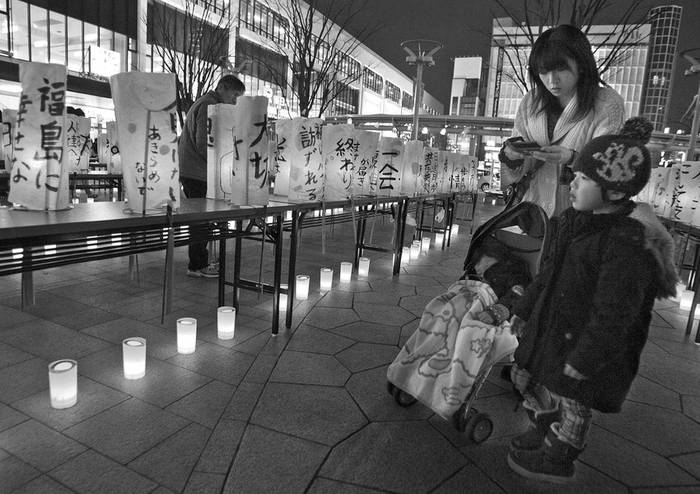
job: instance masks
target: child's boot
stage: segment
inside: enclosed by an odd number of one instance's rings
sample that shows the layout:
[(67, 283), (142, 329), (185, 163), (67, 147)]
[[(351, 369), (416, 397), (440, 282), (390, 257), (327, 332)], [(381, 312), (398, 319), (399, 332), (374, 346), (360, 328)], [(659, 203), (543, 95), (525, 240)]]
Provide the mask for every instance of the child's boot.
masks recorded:
[(551, 424), (558, 420), (560, 412), (558, 408), (540, 411), (536, 410), (524, 400), (523, 407), (527, 413), (530, 420), (529, 429), (524, 433), (513, 438), (510, 444), (511, 450), (518, 451), (531, 451), (539, 449), (542, 447), (545, 437), (550, 429)]
[(543, 448), (533, 451), (510, 451), (508, 455), (508, 463), (512, 470), (521, 475), (528, 478), (558, 483), (566, 482), (573, 479), (575, 471), (574, 461), (584, 449), (575, 447), (564, 440), (559, 434), (559, 424), (554, 422), (545, 438)]

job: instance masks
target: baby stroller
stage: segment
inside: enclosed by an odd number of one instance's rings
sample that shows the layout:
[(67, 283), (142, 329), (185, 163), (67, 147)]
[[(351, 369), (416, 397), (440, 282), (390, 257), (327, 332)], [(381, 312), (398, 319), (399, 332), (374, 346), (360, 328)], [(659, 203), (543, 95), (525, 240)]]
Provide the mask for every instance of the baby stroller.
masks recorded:
[[(509, 322), (494, 327), (473, 319), (475, 312), (483, 309), (483, 286), (468, 280), (459, 280), (446, 293), (432, 300), (426, 307), (418, 329), (406, 343), (387, 371), (387, 390), (401, 407), (408, 407), (419, 401), (428, 406), (477, 445), (492, 435), (493, 423), (488, 414), (479, 412), (473, 406), (494, 365), (507, 365), (517, 344), (515, 337), (511, 335)], [(539, 269), (548, 236), (548, 219), (543, 209), (533, 203), (521, 202), (497, 215), (478, 228), (473, 235), (464, 264), (465, 271), (483, 242), (494, 240), (506, 248), (509, 254), (525, 262), (533, 278)], [(432, 323), (436, 321), (444, 323), (444, 330)], [(478, 355), (478, 359), (467, 359), (466, 355)], [(465, 303), (472, 304), (470, 308), (456, 306)], [(455, 316), (462, 323), (454, 324)]]

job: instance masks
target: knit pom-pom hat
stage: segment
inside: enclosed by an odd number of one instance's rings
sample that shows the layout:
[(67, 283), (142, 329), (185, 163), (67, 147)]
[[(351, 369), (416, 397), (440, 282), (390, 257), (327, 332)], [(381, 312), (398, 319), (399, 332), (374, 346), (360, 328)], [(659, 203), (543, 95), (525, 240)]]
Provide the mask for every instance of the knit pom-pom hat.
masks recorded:
[(619, 134), (599, 136), (586, 144), (579, 154), (573, 166), (573, 171), (582, 172), (589, 178), (597, 182), (603, 189), (622, 192), (628, 197), (638, 194), (646, 184), (649, 179), (651, 171), (651, 160), (649, 152), (645, 146), (649, 140), (653, 128), (649, 121), (642, 117), (635, 117), (626, 121)]

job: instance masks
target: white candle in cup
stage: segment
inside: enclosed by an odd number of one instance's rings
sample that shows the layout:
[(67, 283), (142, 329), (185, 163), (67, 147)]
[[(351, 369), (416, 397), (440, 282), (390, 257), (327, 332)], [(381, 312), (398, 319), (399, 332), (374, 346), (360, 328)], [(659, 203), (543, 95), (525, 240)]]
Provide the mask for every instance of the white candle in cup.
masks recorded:
[(435, 234), (435, 248), (442, 248), (442, 246), (444, 242), (444, 233), (440, 232)]
[(692, 301), (694, 296), (694, 292), (690, 290), (684, 290), (681, 294), (679, 308), (681, 310), (689, 311), (691, 309)]
[(459, 224), (453, 224), (451, 228), (451, 235), (458, 235), (459, 229)]
[(423, 237), (421, 243), (421, 247), (422, 251), (426, 253), (429, 251), (430, 247), (430, 238), (426, 236), (427, 237)]
[(177, 320), (177, 345), (178, 353), (185, 354), (189, 354), (194, 353), (196, 346), (196, 342), (197, 320), (194, 318), (185, 317)]
[(234, 338), (235, 330), (236, 311), (235, 307), (229, 306), (222, 306), (217, 308), (217, 335), (219, 339), (226, 340), (230, 340)]
[(408, 263), (410, 258), (410, 248), (408, 247), (402, 247), (401, 262), (403, 264)]
[(52, 362), (48, 365), (49, 377), (49, 386), (51, 406), (57, 409), (69, 408), (77, 403), (77, 361), (68, 359), (63, 359)]
[(367, 277), (369, 271), (370, 259), (366, 257), (362, 257), (359, 259), (358, 270), (358, 276), (365, 277)]
[(286, 311), (287, 307), (288, 299), (287, 291), (288, 289), (288, 285), (286, 284), (280, 284), (280, 299), (279, 297), (280, 309), (282, 311)]
[(124, 339), (122, 344), (123, 352), (123, 371), (125, 379), (139, 379), (145, 376), (146, 362), (146, 340), (143, 338), (134, 337)]
[(341, 262), (340, 267), (340, 282), (346, 283), (351, 281), (352, 271), (352, 263), (348, 262)]
[(295, 296), (297, 300), (306, 300), (308, 299), (310, 279), (309, 275), (297, 275), (296, 278)]
[(419, 258), (420, 254), (421, 247), (420, 244), (415, 243), (411, 245), (410, 250), (410, 260), (416, 260)]
[(320, 269), (320, 291), (327, 291), (331, 290), (332, 285), (333, 273), (333, 269), (325, 267)]

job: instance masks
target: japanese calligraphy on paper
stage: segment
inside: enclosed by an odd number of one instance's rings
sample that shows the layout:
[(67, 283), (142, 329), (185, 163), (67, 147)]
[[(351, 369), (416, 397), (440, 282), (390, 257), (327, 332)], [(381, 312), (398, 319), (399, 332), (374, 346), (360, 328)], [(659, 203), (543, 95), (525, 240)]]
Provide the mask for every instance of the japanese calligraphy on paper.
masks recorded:
[(234, 158), (240, 144), (234, 133), (235, 121), (235, 105), (222, 103), (208, 106), (207, 145), (207, 198), (232, 200), (232, 178)]
[(171, 74), (130, 72), (117, 74), (110, 79), (117, 123), (126, 197), (130, 210), (143, 212), (165, 206), (169, 201), (176, 210), (179, 206), (179, 167), (177, 149), (175, 98), (175, 76)]
[(404, 146), (402, 141), (398, 138), (384, 137), (379, 140), (379, 149), (377, 163), (377, 197), (398, 195), (400, 188), (401, 174), (403, 166), (403, 158)]
[(293, 122), (292, 139), (286, 149), (286, 154), (290, 167), (289, 191), (288, 199), (298, 201), (320, 201), (323, 197), (324, 169), (322, 157), (322, 142), (321, 137), (323, 120), (319, 118), (295, 118)]
[(328, 201), (349, 199), (353, 194), (353, 175), (355, 168), (355, 162), (359, 155), (359, 144), (354, 137), (354, 127), (349, 124), (339, 124), (323, 126), (322, 152), (325, 165), (324, 184), (324, 199)]
[(267, 204), (269, 197), (268, 174), (268, 146), (269, 136), (267, 128), (267, 115), (268, 99), (263, 96), (243, 96), (237, 99), (234, 124), (233, 155), (233, 165), (231, 187), (232, 202), (243, 205)]
[(64, 65), (22, 62), (18, 65), (22, 89), (17, 117), (17, 124), (14, 139), (14, 154), (11, 175), (9, 200), (17, 206), (37, 210), (54, 210), (68, 208), (69, 202), (67, 170), (62, 166), (65, 138), (65, 107), (66, 69)]
[(66, 136), (64, 156), (64, 165), (67, 166), (69, 172), (86, 172), (89, 170), (90, 146), (90, 118), (82, 117), (75, 115), (66, 115)]

